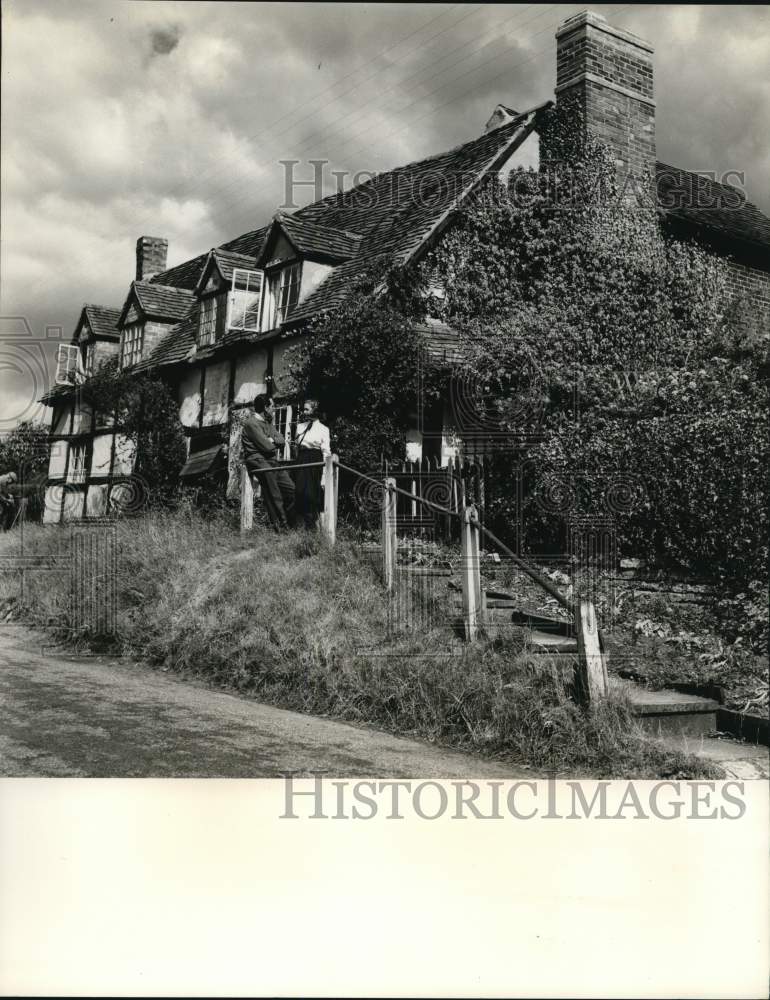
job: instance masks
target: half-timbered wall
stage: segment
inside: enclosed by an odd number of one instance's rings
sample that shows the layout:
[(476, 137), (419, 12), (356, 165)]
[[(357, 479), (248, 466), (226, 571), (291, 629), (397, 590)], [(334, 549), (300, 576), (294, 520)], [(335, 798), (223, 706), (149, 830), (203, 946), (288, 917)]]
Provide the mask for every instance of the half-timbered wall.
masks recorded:
[(263, 347), (237, 358), (235, 364), (234, 397), (233, 402), (237, 404), (242, 403), (250, 403), (258, 393), (265, 392), (267, 387), (266, 375), (268, 370), (269, 356), (268, 348)]
[(230, 365), (228, 361), (221, 361), (206, 365), (205, 372), (203, 394), (203, 407), (202, 426), (211, 426), (225, 423), (228, 418), (228, 399), (230, 379)]
[(182, 425), (187, 428), (197, 427), (200, 422), (201, 400), (201, 378), (200, 369), (195, 368), (184, 373), (179, 383), (177, 391), (177, 398), (180, 405), (179, 414)]

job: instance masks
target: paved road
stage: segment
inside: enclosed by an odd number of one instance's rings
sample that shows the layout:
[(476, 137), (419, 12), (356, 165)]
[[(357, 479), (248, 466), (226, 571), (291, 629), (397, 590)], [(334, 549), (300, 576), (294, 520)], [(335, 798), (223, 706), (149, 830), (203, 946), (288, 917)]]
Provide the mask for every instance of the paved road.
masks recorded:
[(11, 776), (141, 777), (277, 777), (288, 771), (310, 774), (324, 771), (335, 777), (532, 778), (532, 772), (363, 728), (269, 707), (121, 659), (75, 656), (46, 642), (39, 634), (15, 625), (0, 626), (0, 775)]

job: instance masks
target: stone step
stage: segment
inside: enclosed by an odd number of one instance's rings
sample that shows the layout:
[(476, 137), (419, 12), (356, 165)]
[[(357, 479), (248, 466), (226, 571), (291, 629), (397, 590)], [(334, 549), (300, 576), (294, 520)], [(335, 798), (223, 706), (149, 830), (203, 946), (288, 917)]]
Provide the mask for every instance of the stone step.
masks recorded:
[(574, 625), (570, 622), (562, 619), (550, 617), (535, 610), (531, 610), (515, 605), (503, 605), (497, 602), (491, 602), (487, 597), (487, 610), (491, 612), (491, 619), (506, 622), (542, 633), (564, 637), (575, 638)]
[(717, 713), (721, 706), (713, 699), (666, 690), (652, 691), (630, 681), (612, 677), (611, 682), (613, 689), (625, 695), (644, 729), (656, 735), (682, 735), (697, 736), (717, 731)]
[(570, 637), (532, 629), (529, 633), (529, 640), (532, 651), (539, 654), (570, 654), (577, 655), (578, 649), (577, 639)]

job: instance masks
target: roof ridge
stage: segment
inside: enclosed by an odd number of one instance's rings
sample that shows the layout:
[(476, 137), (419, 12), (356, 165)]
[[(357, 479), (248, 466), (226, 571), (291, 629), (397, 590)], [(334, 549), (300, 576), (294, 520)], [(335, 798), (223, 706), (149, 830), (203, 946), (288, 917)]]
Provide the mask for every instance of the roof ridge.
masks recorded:
[(520, 126), (522, 120), (551, 104), (550, 99), (528, 110), (517, 114), (515, 118), (491, 132), (486, 132), (441, 152), (382, 171), (346, 191), (334, 193), (300, 208), (291, 217), (297, 217), (302, 213), (332, 200), (347, 196), (356, 191), (363, 189), (380, 181), (385, 176), (411, 170), (415, 168), (457, 153), (485, 140), (490, 142), (510, 130), (515, 131), (516, 127)]
[[(520, 121), (541, 108), (550, 102), (545, 102), (530, 111), (520, 113), (513, 119), (491, 132), (485, 132), (474, 138), (458, 144), (442, 152), (401, 165), (388, 171), (382, 171), (383, 174), (409, 170), (419, 165), (457, 153), (464, 149), (484, 140), (492, 141), (492, 137), (500, 136), (507, 130), (513, 129)], [(373, 180), (382, 175), (378, 174)]]

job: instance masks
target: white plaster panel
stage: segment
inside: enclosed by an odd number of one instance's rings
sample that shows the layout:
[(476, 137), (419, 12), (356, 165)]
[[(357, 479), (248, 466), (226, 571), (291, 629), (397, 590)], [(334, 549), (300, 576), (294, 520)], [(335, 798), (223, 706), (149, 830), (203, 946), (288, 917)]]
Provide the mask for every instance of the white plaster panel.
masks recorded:
[(82, 518), (83, 514), (84, 499), (85, 493), (84, 489), (74, 489), (69, 486), (65, 494), (64, 505), (62, 520), (66, 522)]
[(106, 511), (107, 485), (89, 485), (86, 500), (86, 517), (100, 517), (104, 515)]
[(111, 434), (101, 434), (95, 436), (93, 440), (93, 448), (91, 468), (91, 474), (95, 476), (102, 475), (109, 475), (110, 469), (113, 435)]
[(66, 434), (70, 433), (70, 423), (71, 407), (63, 407), (57, 411), (57, 415), (53, 427), (53, 434)]
[(177, 397), (180, 404), (179, 414), (181, 423), (187, 427), (197, 426), (199, 421), (201, 401), (200, 388), (200, 369), (195, 369), (186, 373), (179, 383)]
[(204, 389), (203, 414), (202, 425), (207, 426), (226, 422), (228, 413), (228, 394), (230, 371), (230, 363), (225, 361), (206, 366)]
[(68, 443), (64, 441), (55, 441), (51, 443), (51, 448), (49, 460), (49, 478), (64, 477), (68, 447)]
[(267, 366), (267, 351), (264, 347), (237, 359), (236, 368), (234, 401), (238, 403), (250, 403), (257, 394), (266, 391), (265, 377)]
[(135, 443), (124, 435), (116, 434), (115, 459), (113, 473), (117, 475), (129, 475), (132, 473), (135, 453)]
[(92, 407), (88, 404), (84, 402), (79, 402), (75, 407), (72, 433), (76, 434), (90, 432), (92, 428)]

